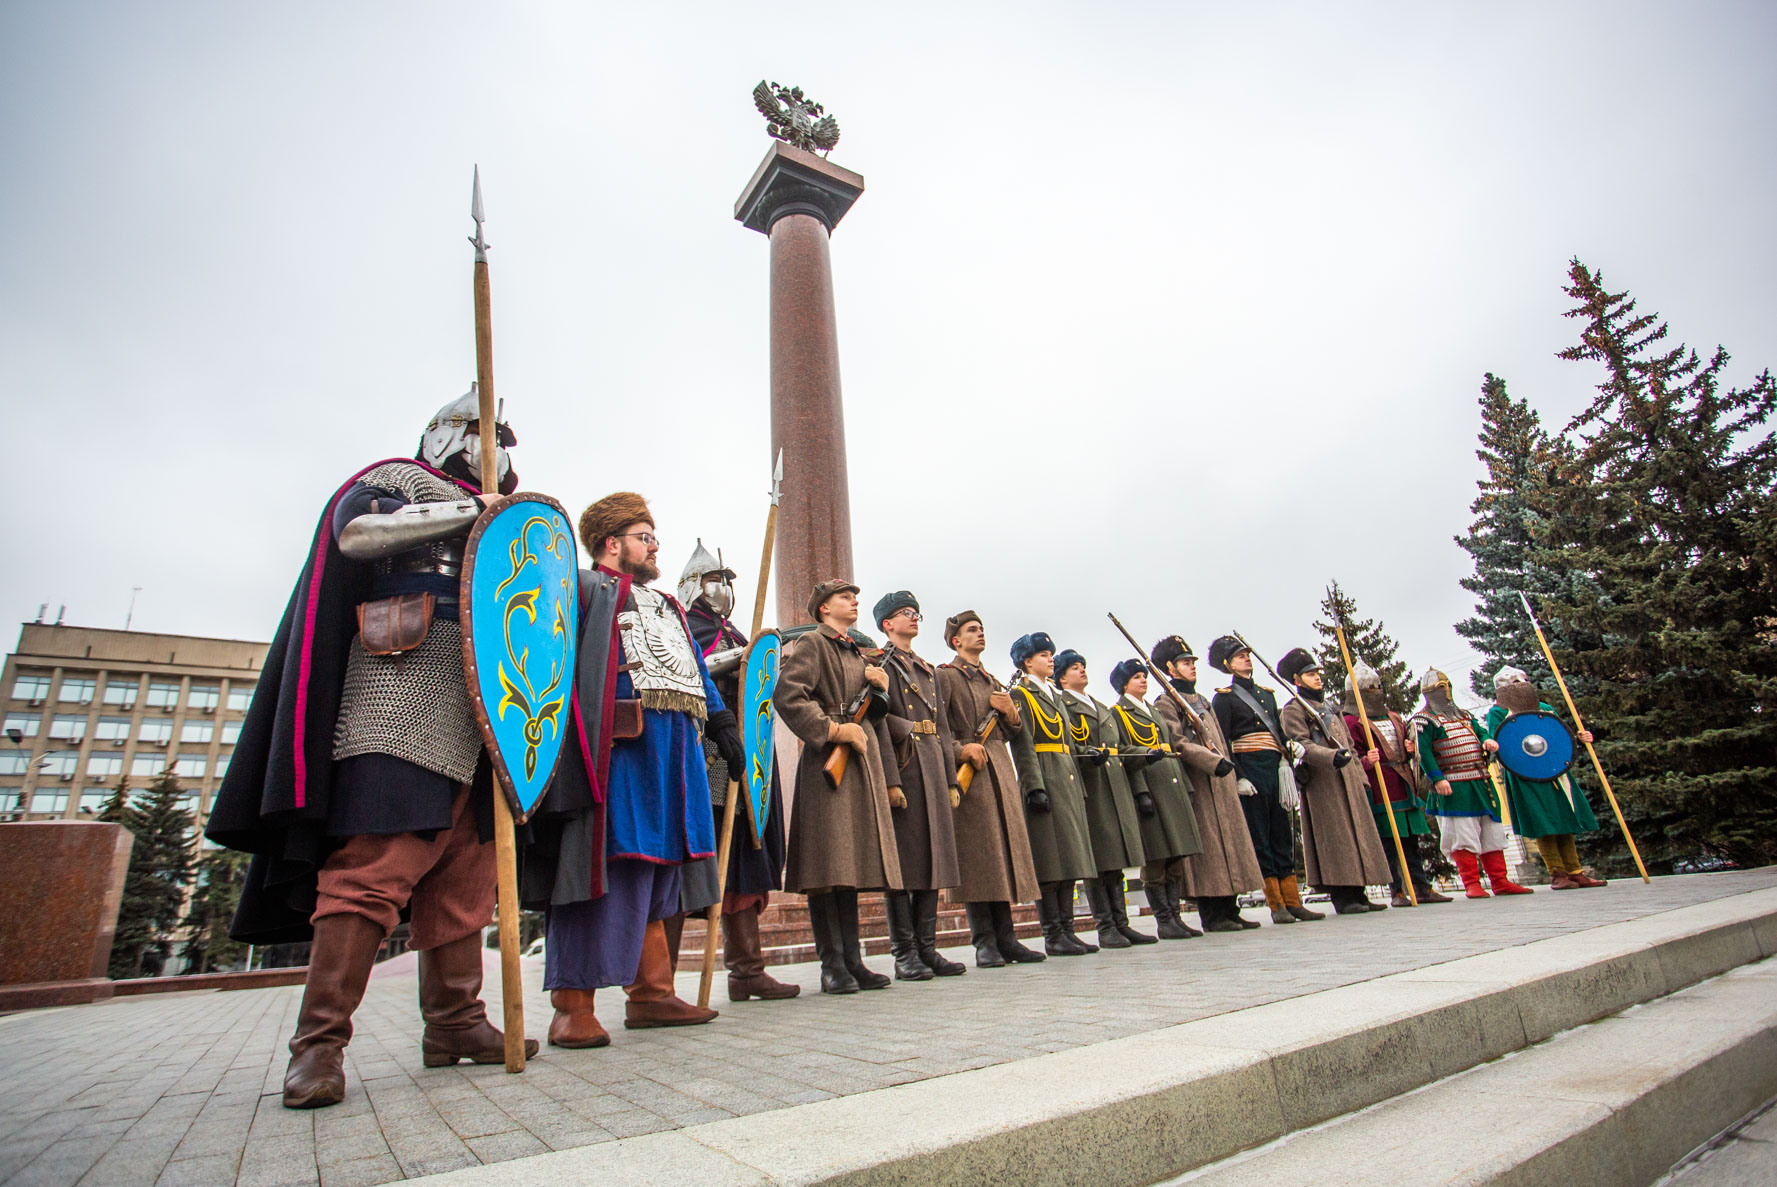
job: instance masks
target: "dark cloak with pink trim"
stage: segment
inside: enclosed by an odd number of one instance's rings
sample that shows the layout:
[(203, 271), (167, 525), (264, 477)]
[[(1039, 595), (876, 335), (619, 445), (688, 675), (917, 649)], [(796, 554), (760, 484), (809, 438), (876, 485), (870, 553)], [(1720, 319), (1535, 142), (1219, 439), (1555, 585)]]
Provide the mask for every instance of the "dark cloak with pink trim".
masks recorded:
[(408, 458), (392, 458), (365, 467), (336, 489), (322, 511), (309, 555), (269, 650), (239, 737), (204, 831), (209, 841), (254, 855), (229, 935), (239, 942), (263, 944), (309, 941), (319, 867), (343, 839), (326, 836), (332, 790), (334, 733), (350, 645), (357, 632), (356, 606), (371, 595), (372, 566), (344, 557), (335, 540), (331, 522), (336, 504), (365, 472), (391, 462), (413, 463), (474, 493), (477, 488)]

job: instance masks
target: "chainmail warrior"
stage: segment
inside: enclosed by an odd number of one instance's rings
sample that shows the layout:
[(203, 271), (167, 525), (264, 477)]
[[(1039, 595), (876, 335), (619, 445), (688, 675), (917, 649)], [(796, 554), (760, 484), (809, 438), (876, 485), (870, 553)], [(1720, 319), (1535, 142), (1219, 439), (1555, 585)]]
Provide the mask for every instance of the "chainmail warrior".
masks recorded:
[[(1504, 784), (1508, 795), (1514, 832), (1534, 841), (1549, 872), (1552, 890), (1601, 887), (1608, 883), (1585, 873), (1574, 839), (1576, 833), (1595, 831), (1599, 825), (1580, 786), (1566, 773), (1551, 781), (1534, 781), (1502, 769)], [(1494, 676), (1495, 704), (1489, 708), (1485, 724), (1490, 733), (1496, 733), (1506, 720), (1517, 713), (1554, 713), (1524, 671), (1507, 665)], [(1583, 743), (1593, 741), (1590, 731), (1578, 731), (1574, 738)]]
[[(483, 509), (478, 480), (483, 444), (474, 388), (430, 419), (413, 460), (393, 459), (368, 466), (339, 488), (323, 511), (313, 547), (276, 636), (205, 833), (211, 841), (255, 855), (230, 933), (239, 941), (260, 944), (310, 940), (309, 971), (284, 1083), (283, 1104), (291, 1108), (324, 1107), (344, 1098), (344, 1057), (356, 1011), (382, 942), (407, 911), (417, 957), (424, 1065), (503, 1062), (503, 1035), (488, 1022), (481, 999), (483, 931), (494, 913), (493, 785), (465, 678), (457, 600), (465, 537)], [(506, 450), (516, 439), (503, 422), (496, 431), (501, 493), (517, 488)]]
[(1506, 839), (1497, 796), (1485, 769), (1492, 753), (1499, 749), (1486, 728), (1465, 710), (1454, 703), (1450, 678), (1435, 668), (1427, 670), (1419, 683), (1425, 700), (1410, 722), (1411, 745), (1426, 781), (1433, 785), (1427, 812), (1439, 818), (1440, 848), (1455, 863), (1469, 899), (1490, 897), (1482, 884), (1483, 870), (1494, 894), (1507, 895), (1533, 893), (1510, 879), (1503, 851)]
[[(1346, 690), (1341, 708), (1349, 737), (1358, 744), (1365, 740), (1364, 721), (1366, 716), (1377, 748), (1362, 758), (1379, 837), (1393, 875), (1392, 906), (1410, 906), (1405, 879), (1410, 877), (1419, 904), (1451, 902), (1435, 888), (1422, 856), (1421, 839), (1431, 831), (1420, 794), (1418, 766), (1407, 744), (1408, 731), (1404, 719), (1385, 704), (1381, 675), (1361, 659), (1354, 666), (1355, 687)], [(1394, 844), (1395, 832), (1390, 829), (1386, 813), (1393, 813), (1407, 868), (1403, 871)]]

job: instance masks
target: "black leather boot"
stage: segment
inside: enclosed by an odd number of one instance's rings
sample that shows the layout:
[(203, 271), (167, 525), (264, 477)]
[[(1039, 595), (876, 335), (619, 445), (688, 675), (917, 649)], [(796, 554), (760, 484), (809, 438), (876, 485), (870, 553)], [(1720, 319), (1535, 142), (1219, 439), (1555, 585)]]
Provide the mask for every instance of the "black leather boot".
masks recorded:
[(807, 900), (810, 925), (821, 966), (821, 987), (824, 994), (849, 994), (858, 992), (860, 986), (846, 966), (843, 940), (838, 919), (838, 906), (833, 892), (808, 893)]
[(939, 892), (935, 890), (910, 892), (918, 959), (937, 977), (964, 975), (966, 968), (962, 963), (949, 960), (938, 952), (936, 946), (939, 900)]
[(964, 905), (971, 932), (971, 940), (975, 949), (976, 967), (981, 968), (1001, 968), (1008, 962), (999, 950), (996, 938), (993, 904), (972, 902)]
[(1045, 955), (1022, 944), (1018, 939), (1010, 901), (994, 901), (991, 905), (995, 927), (996, 944), (999, 952), (1007, 961), (1015, 963), (1036, 963), (1046, 959)]
[(1101, 948), (1116, 949), (1133, 947), (1132, 942), (1117, 929), (1116, 922), (1103, 876), (1098, 879), (1089, 880), (1086, 885), (1087, 895), (1098, 933), (1098, 943)]
[(1077, 884), (1073, 879), (1056, 884), (1055, 893), (1056, 910), (1061, 923), (1063, 941), (1079, 949), (1082, 955), (1098, 952), (1098, 946), (1080, 938), (1074, 929), (1075, 915), (1075, 892)]
[(892, 978), (875, 972), (863, 963), (859, 925), (859, 893), (855, 888), (834, 891), (845, 966), (862, 990), (884, 989), (892, 986)]
[(1191, 937), (1173, 912), (1165, 883), (1148, 883), (1144, 888), (1147, 899), (1157, 921), (1157, 938), (1163, 940), (1185, 939)]
[(885, 900), (895, 979), (916, 981), (931, 980), (934, 974), (919, 957), (917, 950), (917, 940), (910, 893), (905, 891), (887, 891)]
[(1158, 943), (1158, 939), (1132, 927), (1128, 917), (1124, 874), (1119, 870), (1106, 875), (1101, 878), (1116, 930), (1132, 945), (1142, 945)]
[(1194, 938), (1202, 935), (1202, 932), (1186, 923), (1183, 918), (1184, 912), (1181, 896), (1178, 884), (1169, 881), (1164, 888), (1173, 921), (1184, 932), (1184, 938)]

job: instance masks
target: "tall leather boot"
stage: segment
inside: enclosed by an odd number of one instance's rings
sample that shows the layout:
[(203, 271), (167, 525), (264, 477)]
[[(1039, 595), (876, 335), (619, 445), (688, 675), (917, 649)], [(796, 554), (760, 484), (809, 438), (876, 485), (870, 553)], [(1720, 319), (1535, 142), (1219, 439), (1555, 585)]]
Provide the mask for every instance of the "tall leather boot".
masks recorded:
[[(675, 975), (678, 970), (680, 952), (683, 932), (687, 917), (684, 912), (661, 921), (664, 929), (670, 965)], [(706, 944), (710, 940), (706, 934)]]
[(1368, 913), (1373, 905), (1366, 898), (1362, 887), (1344, 886), (1325, 886), (1336, 913), (1340, 915)]
[(858, 992), (860, 986), (846, 966), (843, 935), (841, 931), (835, 892), (808, 893), (807, 906), (811, 929), (821, 967), (821, 989), (826, 994), (849, 994)]
[(686, 1026), (707, 1023), (718, 1016), (718, 1011), (687, 1002), (677, 996), (674, 990), (674, 975), (664, 920), (647, 924), (636, 981), (626, 988), (625, 1027), (631, 1029)]
[(977, 968), (1002, 968), (1008, 961), (1001, 954), (997, 945), (993, 904), (985, 902), (970, 902), (965, 904), (965, 912), (970, 928)]
[(1077, 884), (1075, 880), (1068, 880), (1057, 884), (1055, 893), (1057, 914), (1061, 922), (1063, 942), (1070, 944), (1080, 949), (1082, 955), (1098, 952), (1098, 946), (1080, 938), (1074, 929), (1075, 919), (1076, 888)]
[(352, 1015), (361, 1000), (378, 951), (385, 937), (381, 926), (356, 913), (325, 916), (315, 921), (306, 984), (296, 1030), (288, 1045), (291, 1055), (284, 1082), (283, 1103), (286, 1108), (319, 1108), (339, 1103), (344, 1097), (343, 1052), (352, 1035)]
[[(504, 1034), (489, 1023), (480, 996), (483, 979), (482, 937), (479, 929), (455, 941), (418, 953), (418, 996), (424, 1027), (422, 1039), (423, 1065), (429, 1067), (451, 1066), (463, 1058), (477, 1064), (504, 1063)], [(538, 1042), (527, 1038), (524, 1047), (527, 1059), (537, 1054)]]
[(743, 1002), (754, 996), (762, 1000), (781, 1000), (797, 997), (801, 987), (780, 982), (767, 974), (759, 930), (759, 911), (750, 906), (738, 912), (720, 916), (724, 942), (724, 961), (727, 971), (727, 991), (730, 1002)]
[(1301, 921), (1318, 921), (1325, 918), (1325, 913), (1306, 908), (1302, 900), (1297, 876), (1293, 873), (1278, 880), (1279, 889), (1286, 909), (1294, 919)]
[(966, 966), (943, 957), (936, 948), (936, 943), (939, 903), (939, 893), (936, 889), (911, 892), (917, 952), (919, 959), (938, 977), (958, 976), (966, 973)]
[(599, 1048), (610, 1044), (609, 1034), (598, 1020), (594, 1011), (595, 990), (558, 989), (551, 991), (550, 999), (554, 1012), (548, 1031), (549, 1045), (572, 1049)]
[(1157, 923), (1157, 937), (1161, 940), (1190, 938), (1189, 931), (1175, 914), (1171, 904), (1168, 884), (1163, 882), (1149, 882), (1143, 888)]
[(1063, 945), (1060, 939), (1060, 927), (1059, 918), (1054, 903), (1054, 885), (1041, 886), (1037, 907), (1046, 956), (1078, 955), (1082, 954), (1069, 947)]
[(842, 941), (842, 953), (845, 966), (862, 990), (884, 989), (892, 986), (892, 979), (888, 976), (874, 972), (863, 962), (859, 917), (859, 892), (855, 889), (844, 889), (831, 892), (837, 907), (837, 915)]
[(1158, 939), (1132, 927), (1128, 916), (1124, 874), (1120, 870), (1104, 875), (1101, 879), (1116, 930), (1132, 945), (1142, 945), (1158, 943)]
[(1465, 889), (1465, 896), (1471, 899), (1491, 897), (1481, 883), (1479, 860), (1473, 851), (1459, 849), (1452, 851), (1451, 856)]
[(1088, 880), (1086, 884), (1087, 897), (1097, 929), (1099, 947), (1109, 949), (1124, 949), (1132, 947), (1132, 942), (1119, 931), (1111, 908), (1110, 899), (1102, 878)]
[(1294, 924), (1297, 920), (1285, 907), (1280, 887), (1280, 879), (1275, 877), (1266, 877), (1264, 881), (1264, 894), (1274, 924)]
[(1169, 880), (1163, 887), (1173, 920), (1184, 933), (1184, 938), (1194, 938), (1202, 935), (1203, 933), (1185, 922), (1181, 895), (1179, 885)]
[(1531, 889), (1516, 883), (1510, 879), (1503, 850), (1493, 850), (1482, 853), (1481, 864), (1486, 872), (1490, 888), (1495, 896), (1529, 894), (1534, 893)]
[(905, 891), (889, 891), (884, 894), (890, 940), (890, 949), (894, 962), (894, 975), (897, 980), (923, 981), (932, 979), (934, 974), (919, 957), (910, 893)]
[(1015, 921), (1012, 912), (1012, 904), (1008, 901), (995, 901), (990, 904), (994, 919), (996, 947), (1005, 960), (1015, 963), (1034, 963), (1044, 961), (1047, 956), (1022, 944), (1017, 938)]

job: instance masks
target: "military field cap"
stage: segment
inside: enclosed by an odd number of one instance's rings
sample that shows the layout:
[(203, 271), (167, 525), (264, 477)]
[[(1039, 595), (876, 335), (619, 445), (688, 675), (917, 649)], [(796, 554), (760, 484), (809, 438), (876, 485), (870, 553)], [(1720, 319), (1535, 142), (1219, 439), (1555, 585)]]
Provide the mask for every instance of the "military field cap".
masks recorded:
[(964, 625), (971, 622), (979, 623), (983, 622), (978, 613), (972, 610), (964, 610), (947, 618), (944, 625), (944, 641), (946, 646), (950, 646)]
[(1121, 696), (1130, 681), (1136, 674), (1145, 672), (1145, 667), (1139, 659), (1130, 658), (1120, 662), (1113, 668), (1110, 678), (1111, 687)]
[(1320, 665), (1311, 653), (1303, 648), (1298, 647), (1290, 650), (1278, 661), (1277, 674), (1285, 680), (1294, 682), (1298, 676), (1306, 672), (1320, 670)]
[(807, 609), (811, 618), (818, 621), (820, 616), (820, 607), (835, 595), (841, 592), (847, 591), (857, 594), (861, 588), (854, 583), (841, 578), (831, 578), (816, 585), (807, 604)]
[(872, 611), (872, 620), (879, 628), (886, 619), (906, 608), (911, 608), (917, 612), (920, 608), (917, 598), (909, 591), (901, 590), (882, 595), (875, 604)]
[(1159, 641), (1150, 653), (1150, 658), (1156, 667), (1164, 671), (1171, 662), (1180, 659), (1196, 660), (1196, 656), (1181, 636), (1173, 635)]

